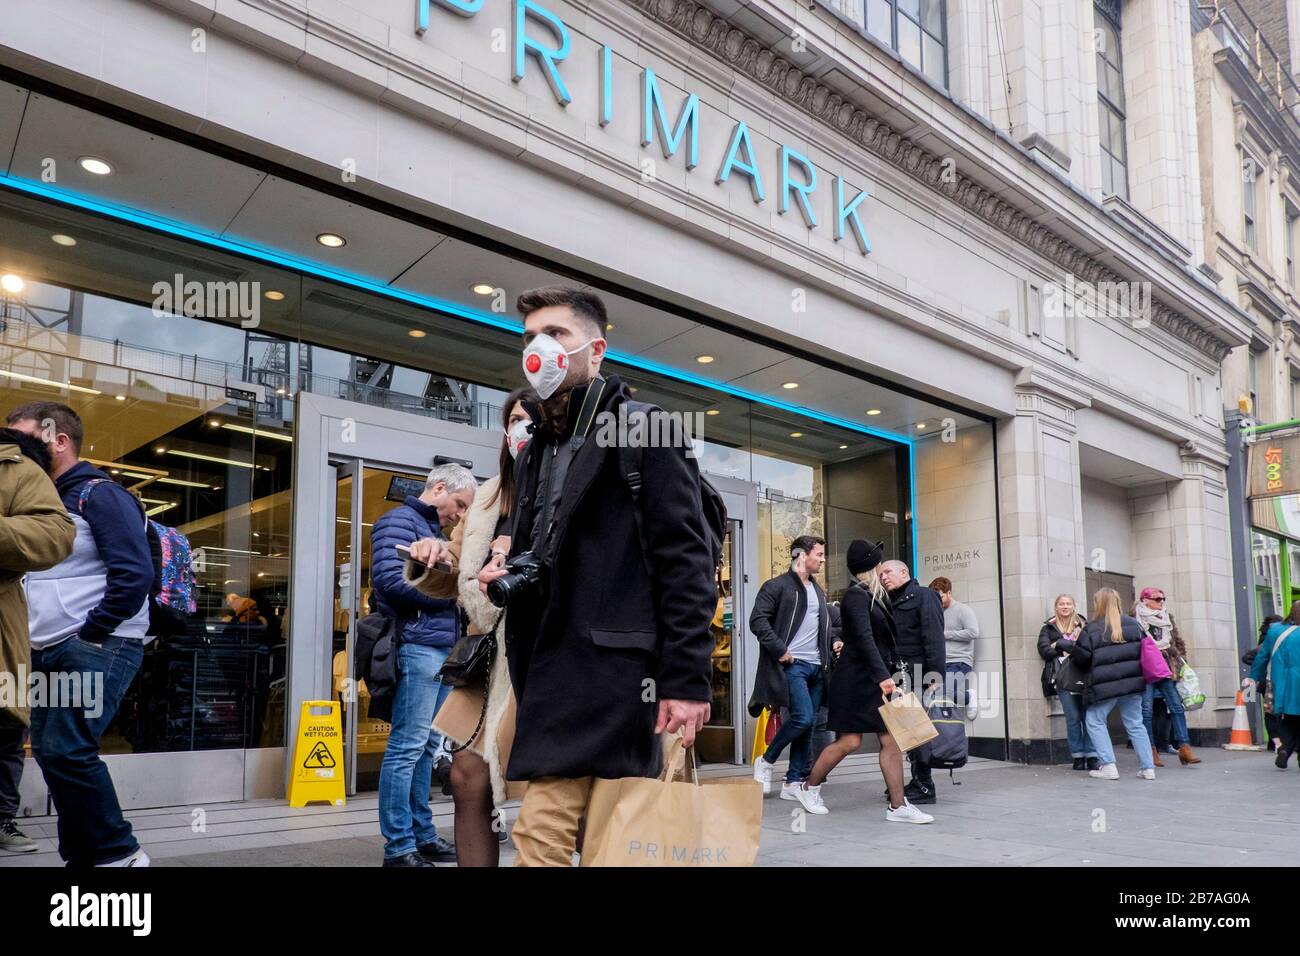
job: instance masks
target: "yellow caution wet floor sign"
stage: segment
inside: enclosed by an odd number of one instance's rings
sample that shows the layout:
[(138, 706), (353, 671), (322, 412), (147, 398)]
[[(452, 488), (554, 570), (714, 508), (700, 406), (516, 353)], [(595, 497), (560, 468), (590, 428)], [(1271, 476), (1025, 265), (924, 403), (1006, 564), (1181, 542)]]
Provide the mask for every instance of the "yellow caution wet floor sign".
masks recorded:
[(340, 706), (337, 701), (307, 701), (302, 704), (288, 792), (288, 802), (291, 807), (300, 807), (312, 802), (324, 801), (337, 805), (345, 804), (345, 785), (343, 769), (342, 737)]

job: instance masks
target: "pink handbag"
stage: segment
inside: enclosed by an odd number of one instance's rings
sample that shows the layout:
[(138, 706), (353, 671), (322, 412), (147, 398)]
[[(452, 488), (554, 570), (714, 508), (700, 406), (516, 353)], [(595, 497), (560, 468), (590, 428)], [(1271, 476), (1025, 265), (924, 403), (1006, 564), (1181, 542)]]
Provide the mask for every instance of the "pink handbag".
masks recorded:
[(1140, 655), (1142, 669), (1145, 680), (1148, 684), (1153, 684), (1165, 679), (1173, 678), (1173, 674), (1162, 652), (1149, 635), (1142, 637)]

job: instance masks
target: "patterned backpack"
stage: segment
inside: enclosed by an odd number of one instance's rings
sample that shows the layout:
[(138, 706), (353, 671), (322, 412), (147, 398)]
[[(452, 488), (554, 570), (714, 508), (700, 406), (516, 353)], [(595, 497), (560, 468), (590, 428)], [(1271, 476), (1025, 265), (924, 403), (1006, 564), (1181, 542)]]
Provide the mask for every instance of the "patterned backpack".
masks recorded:
[[(197, 607), (194, 595), (196, 583), (193, 572), (191, 546), (187, 538), (177, 530), (150, 519), (145, 514), (145, 528), (155, 574), (150, 589), (148, 634), (157, 637), (170, 637), (184, 634), (187, 630), (190, 617), (195, 614)], [(82, 484), (78, 497), (78, 512), (84, 514), (84, 506), (94, 486), (110, 479), (92, 479)]]

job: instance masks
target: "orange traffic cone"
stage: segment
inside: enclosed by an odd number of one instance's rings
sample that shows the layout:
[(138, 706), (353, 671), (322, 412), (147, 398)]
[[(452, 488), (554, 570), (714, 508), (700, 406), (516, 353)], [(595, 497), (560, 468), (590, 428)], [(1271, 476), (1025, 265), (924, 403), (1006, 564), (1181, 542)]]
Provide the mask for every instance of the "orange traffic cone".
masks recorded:
[(1238, 751), (1262, 751), (1263, 747), (1252, 742), (1252, 733), (1250, 728), (1248, 715), (1244, 699), (1243, 692), (1239, 690), (1236, 696), (1234, 715), (1229, 742), (1224, 745), (1224, 749)]

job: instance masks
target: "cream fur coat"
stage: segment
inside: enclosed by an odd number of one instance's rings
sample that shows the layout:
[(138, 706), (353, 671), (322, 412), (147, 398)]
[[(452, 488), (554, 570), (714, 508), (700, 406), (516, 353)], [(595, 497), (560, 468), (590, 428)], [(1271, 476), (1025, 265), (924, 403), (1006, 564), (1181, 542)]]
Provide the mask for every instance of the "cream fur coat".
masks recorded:
[[(477, 575), (487, 561), (499, 516), (499, 502), (495, 500), (500, 478), (494, 477), (481, 485), (465, 518), (459, 560), (458, 583), (459, 598), (468, 616), (470, 633), (485, 633), (493, 627), (501, 612), (479, 590)], [(507, 667), (503, 640), (499, 636), (497, 652), (494, 657), (488, 684), (488, 700), (484, 728), (469, 749), (483, 757), (489, 765), (494, 801), (500, 807), (507, 799), (504, 775), (498, 744), (498, 729), (513, 696)]]

